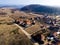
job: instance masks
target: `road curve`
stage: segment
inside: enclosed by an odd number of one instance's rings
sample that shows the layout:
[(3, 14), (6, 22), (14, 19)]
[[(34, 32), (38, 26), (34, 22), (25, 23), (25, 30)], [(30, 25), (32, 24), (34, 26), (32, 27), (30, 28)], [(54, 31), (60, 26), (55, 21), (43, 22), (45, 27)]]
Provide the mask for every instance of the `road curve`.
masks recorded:
[(13, 24), (20, 28), (23, 33), (30, 39), (31, 39), (31, 34), (30, 34), (23, 29), (22, 27), (17, 24)]
[[(13, 24), (20, 28), (23, 33), (31, 40), (31, 34), (30, 34), (23, 29), (22, 27), (17, 24)], [(34, 45), (39, 45), (39, 44), (35, 42)]]

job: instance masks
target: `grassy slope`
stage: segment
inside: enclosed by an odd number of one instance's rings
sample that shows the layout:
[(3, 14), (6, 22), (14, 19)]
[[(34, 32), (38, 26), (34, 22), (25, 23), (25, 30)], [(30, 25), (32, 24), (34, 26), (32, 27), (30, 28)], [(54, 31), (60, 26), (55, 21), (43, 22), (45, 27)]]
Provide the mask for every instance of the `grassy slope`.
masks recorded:
[(25, 35), (21, 30), (22, 29), (20, 29), (16, 26), (13, 24), (8, 24), (10, 25), (6, 24), (7, 22), (11, 23), (8, 21), (12, 21), (13, 22), (11, 18), (5, 17), (0, 17), (0, 22), (2, 19), (2, 22), (6, 22), (5, 23), (1, 23), (0, 26), (0, 45), (33, 45), (33, 44)]

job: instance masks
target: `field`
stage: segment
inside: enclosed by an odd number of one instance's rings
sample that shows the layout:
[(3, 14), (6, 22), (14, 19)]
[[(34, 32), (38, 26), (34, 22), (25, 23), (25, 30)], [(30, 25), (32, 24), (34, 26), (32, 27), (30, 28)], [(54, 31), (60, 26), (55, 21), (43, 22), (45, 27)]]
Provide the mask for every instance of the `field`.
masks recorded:
[(11, 25), (4, 24), (0, 24), (0, 45), (33, 45), (33, 43), (26, 37), (22, 31), (18, 31), (21, 30), (13, 24)]

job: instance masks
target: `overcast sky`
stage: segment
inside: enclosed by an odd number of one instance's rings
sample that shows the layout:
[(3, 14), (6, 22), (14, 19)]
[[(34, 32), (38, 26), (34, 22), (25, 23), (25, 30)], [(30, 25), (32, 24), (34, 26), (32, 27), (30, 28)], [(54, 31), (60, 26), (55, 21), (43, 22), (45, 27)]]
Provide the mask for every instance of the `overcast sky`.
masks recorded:
[(60, 0), (0, 0), (0, 4), (4, 4), (13, 5), (24, 5), (35, 4), (39, 4), (52, 6), (60, 6)]

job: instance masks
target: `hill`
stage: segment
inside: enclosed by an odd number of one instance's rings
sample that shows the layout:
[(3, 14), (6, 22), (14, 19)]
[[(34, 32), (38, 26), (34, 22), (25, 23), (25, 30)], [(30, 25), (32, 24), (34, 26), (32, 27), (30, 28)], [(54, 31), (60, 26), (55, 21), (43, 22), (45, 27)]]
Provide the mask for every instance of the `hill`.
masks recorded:
[(40, 5), (36, 4), (31, 4), (33, 5), (28, 5), (23, 7), (23, 8), (20, 9), (21, 11), (30, 12), (41, 14), (47, 14), (45, 13), (50, 14), (60, 14), (59, 11), (60, 13), (60, 8), (58, 7), (53, 7)]
[(8, 8), (19, 9), (23, 7), (25, 5), (4, 5), (0, 4), (0, 8)]

